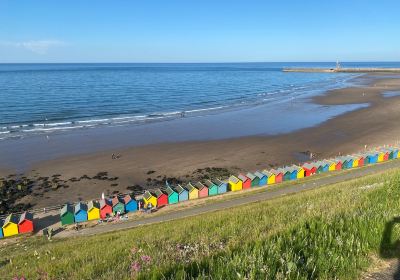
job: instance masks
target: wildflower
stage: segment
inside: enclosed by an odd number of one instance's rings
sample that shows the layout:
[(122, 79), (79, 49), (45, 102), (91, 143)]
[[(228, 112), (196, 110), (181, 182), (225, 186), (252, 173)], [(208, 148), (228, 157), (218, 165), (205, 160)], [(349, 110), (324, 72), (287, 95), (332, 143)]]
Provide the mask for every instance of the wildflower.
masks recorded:
[(141, 260), (144, 262), (142, 263), (149, 264), (151, 261), (151, 257), (147, 255), (143, 255), (141, 258)]
[(141, 268), (141, 266), (139, 262), (135, 261), (133, 263), (132, 261), (131, 267), (131, 271), (134, 272), (139, 272)]

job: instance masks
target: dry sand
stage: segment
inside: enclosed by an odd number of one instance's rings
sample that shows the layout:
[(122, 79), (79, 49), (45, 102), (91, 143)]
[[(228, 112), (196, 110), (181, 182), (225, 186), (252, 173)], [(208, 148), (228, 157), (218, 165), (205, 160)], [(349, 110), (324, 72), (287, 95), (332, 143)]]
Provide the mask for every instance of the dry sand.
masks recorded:
[[(381, 75), (370, 75), (370, 85), (330, 91), (322, 96), (315, 97), (312, 101), (322, 105), (364, 103), (370, 103), (369, 107), (350, 112), (329, 120), (316, 127), (307, 128), (296, 132), (274, 136), (247, 137), (224, 140), (159, 144), (130, 148), (117, 151), (122, 157), (112, 161), (110, 151), (93, 154), (63, 158), (42, 163), (34, 166), (35, 172), (31, 172), (25, 175), (32, 176), (37, 172), (42, 176), (50, 176), (54, 174), (61, 174), (61, 179), (65, 180), (74, 177), (79, 177), (86, 174), (91, 177), (101, 171), (107, 171), (110, 176), (117, 176), (118, 180), (114, 182), (94, 180), (82, 180), (78, 182), (68, 183), (70, 187), (47, 192), (43, 196), (27, 197), (21, 202), (30, 202), (39, 207), (84, 199), (99, 198), (102, 191), (109, 192), (116, 191), (127, 192), (126, 187), (136, 184), (145, 185), (148, 178), (179, 177), (183, 179), (190, 179), (197, 168), (216, 167), (223, 167), (232, 172), (244, 171), (252, 171), (287, 164), (296, 163), (305, 158), (300, 152), (311, 151), (316, 154), (318, 158), (325, 158), (364, 150), (364, 145), (371, 147), (387, 144), (396, 144), (400, 138), (400, 96), (383, 97), (382, 92), (400, 90), (400, 77), (387, 78)], [(156, 171), (150, 175), (147, 171)]]

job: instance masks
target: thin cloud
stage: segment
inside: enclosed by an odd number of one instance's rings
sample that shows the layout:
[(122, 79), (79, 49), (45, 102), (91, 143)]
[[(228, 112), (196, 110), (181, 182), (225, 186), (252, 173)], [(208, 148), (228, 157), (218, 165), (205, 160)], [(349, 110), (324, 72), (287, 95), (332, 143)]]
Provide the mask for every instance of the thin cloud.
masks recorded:
[(0, 44), (6, 46), (18, 48), (22, 48), (37, 54), (43, 55), (47, 53), (50, 48), (58, 47), (61, 46), (65, 45), (65, 42), (57, 40), (30, 40), (32, 41), (18, 42), (1, 42)]

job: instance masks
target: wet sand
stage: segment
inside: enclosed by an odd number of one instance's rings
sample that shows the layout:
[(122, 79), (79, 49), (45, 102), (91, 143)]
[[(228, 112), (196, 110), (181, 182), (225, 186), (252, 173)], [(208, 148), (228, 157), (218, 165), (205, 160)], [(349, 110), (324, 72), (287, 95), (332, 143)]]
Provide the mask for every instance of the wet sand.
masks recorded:
[[(303, 129), (294, 132), (277, 134), (204, 141), (170, 142), (103, 150), (85, 155), (63, 157), (35, 164), (31, 168), (35, 170), (26, 172), (26, 176), (33, 176), (38, 173), (42, 176), (51, 176), (55, 174), (61, 174), (60, 178), (64, 180), (85, 175), (92, 177), (102, 171), (106, 171), (109, 175), (119, 177), (114, 181), (89, 180), (85, 179), (75, 182), (68, 182), (69, 187), (47, 192), (40, 196), (28, 196), (20, 202), (36, 204), (36, 207), (59, 204), (66, 202), (99, 197), (103, 191), (111, 193), (115, 191), (127, 192), (127, 186), (138, 184), (146, 188), (146, 184), (153, 179), (163, 183), (164, 177), (175, 177), (183, 181), (199, 177), (196, 169), (211, 167), (225, 168), (230, 172), (251, 171), (299, 162), (307, 159), (306, 151), (311, 151), (319, 158), (323, 158), (360, 151), (364, 150), (364, 145), (371, 147), (387, 144), (397, 144), (400, 138), (400, 96), (384, 97), (383, 92), (400, 90), (400, 76), (388, 78), (382, 75), (370, 75), (366, 78), (368, 85), (330, 91), (321, 96), (314, 97), (309, 101), (319, 105), (322, 110), (329, 105), (358, 104), (370, 104), (370, 106), (346, 113), (330, 119), (316, 126)], [(261, 130), (268, 132), (268, 123), (260, 123)], [(111, 159), (111, 153), (122, 155), (119, 159)], [(272, 118), (269, 122), (279, 122)], [(3, 172), (3, 176), (7, 174), (8, 170)], [(123, 134), (114, 137), (127, 136)]]

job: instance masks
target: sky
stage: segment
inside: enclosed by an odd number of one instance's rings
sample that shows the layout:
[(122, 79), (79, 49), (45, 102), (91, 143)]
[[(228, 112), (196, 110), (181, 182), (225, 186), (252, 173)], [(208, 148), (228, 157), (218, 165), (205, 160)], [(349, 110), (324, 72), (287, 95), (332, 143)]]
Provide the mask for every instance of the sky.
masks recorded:
[(279, 0), (275, 1), (239, 0), (112, 0), (0, 0), (0, 63), (61, 62), (230, 62), (345, 61), (400, 61), (400, 1), (396, 0), (371, 1), (367, 0), (328, 1), (318, 0)]

